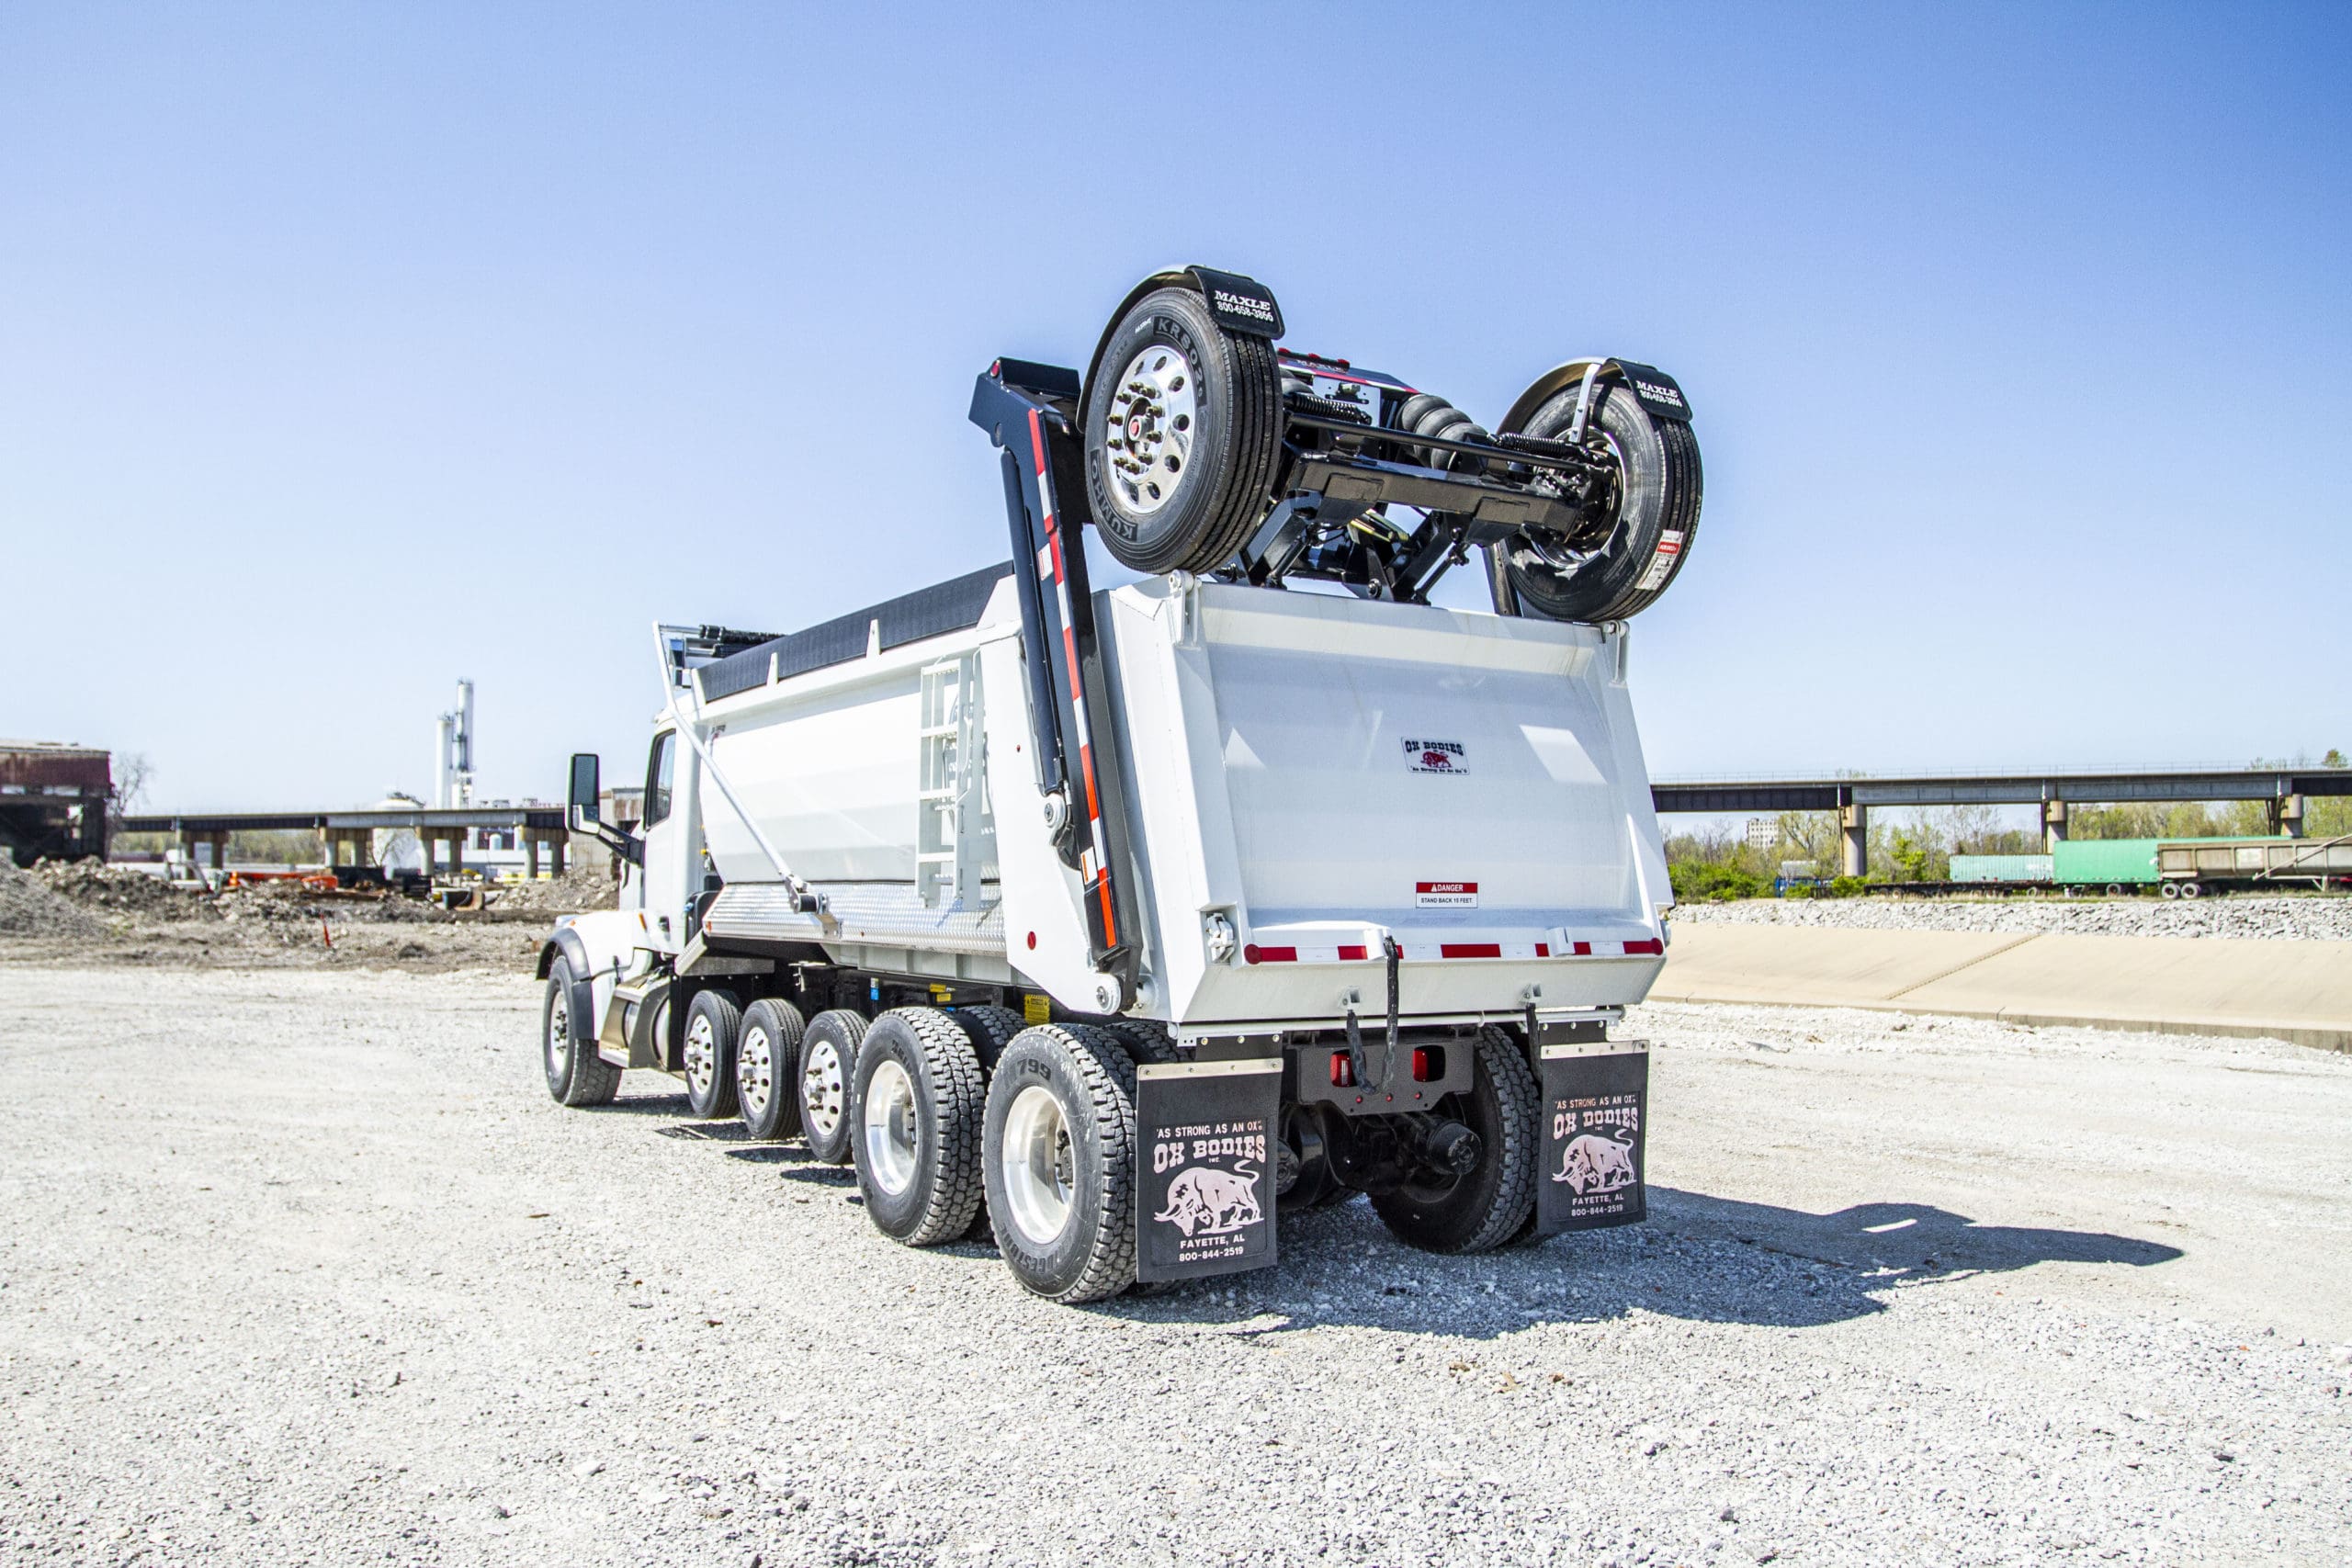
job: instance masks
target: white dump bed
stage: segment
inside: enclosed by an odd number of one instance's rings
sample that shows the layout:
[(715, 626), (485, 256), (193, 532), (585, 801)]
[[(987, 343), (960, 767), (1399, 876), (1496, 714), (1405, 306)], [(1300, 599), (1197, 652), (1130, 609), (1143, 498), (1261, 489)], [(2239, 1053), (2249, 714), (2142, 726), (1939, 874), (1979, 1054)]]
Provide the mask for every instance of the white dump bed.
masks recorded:
[[(1106, 626), (1118, 673), (1132, 811), (1153, 919), (1156, 968), (1175, 1017), (1186, 1021), (1329, 1014), (1342, 985), (1358, 987), (1370, 1008), (1385, 1009), (1384, 937), (1401, 946), (1405, 1011), (1510, 1013), (1536, 985), (1545, 1008), (1637, 1000), (1661, 961), (1659, 907), (1670, 902), (1654, 810), (1623, 675), (1623, 637), (1587, 626), (1217, 584), (1179, 592), (1154, 581), (1110, 593)], [(1237, 928), (1241, 951), (1225, 964), (1207, 961), (1203, 921), (1220, 912)]]
[[(1637, 1001), (1662, 964), (1661, 909), (1671, 898), (1625, 682), (1623, 631), (1257, 588), (1152, 580), (1094, 597), (1109, 684), (1107, 751), (1118, 758), (1129, 864), (1113, 867), (1136, 919), (1146, 981), (1140, 1012), (1195, 1026), (1336, 1019), (1352, 988), (1365, 1015), (1385, 1011), (1384, 938), (1400, 946), (1401, 1012), (1428, 1020)], [(918, 974), (1027, 981), (1075, 1009), (1099, 1009), (1103, 993), (1089, 964), (1079, 877), (1054, 855), (1034, 775), (1017, 607), (1008, 577), (972, 626), (800, 673), (710, 702), (713, 759), (785, 860), (825, 892), (838, 925), (829, 931), (772, 895), (776, 874), (752, 834), (713, 791), (701, 803), (708, 852), (729, 886), (706, 921), (713, 938), (819, 941), (838, 961)], [(970, 769), (963, 847), (976, 863), (961, 904), (918, 886), (924, 854), (937, 862), (939, 772), (943, 732), (960, 727)]]

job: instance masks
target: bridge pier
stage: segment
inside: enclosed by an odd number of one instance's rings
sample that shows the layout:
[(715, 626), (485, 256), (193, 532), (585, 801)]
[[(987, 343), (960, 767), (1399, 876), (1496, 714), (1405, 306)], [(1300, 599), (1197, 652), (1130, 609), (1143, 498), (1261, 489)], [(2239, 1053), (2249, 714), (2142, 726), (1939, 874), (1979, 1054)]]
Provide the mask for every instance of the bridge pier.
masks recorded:
[(2054, 853), (2055, 846), (2067, 839), (2068, 814), (2066, 801), (2050, 797), (2043, 802), (2044, 853)]
[(2293, 840), (2304, 837), (2304, 799), (2300, 794), (2289, 794), (2277, 798), (2270, 803), (2269, 815), (2273, 831)]
[(1860, 878), (1867, 874), (1867, 807), (1861, 804), (1851, 803), (1839, 807), (1842, 837), (1840, 875)]

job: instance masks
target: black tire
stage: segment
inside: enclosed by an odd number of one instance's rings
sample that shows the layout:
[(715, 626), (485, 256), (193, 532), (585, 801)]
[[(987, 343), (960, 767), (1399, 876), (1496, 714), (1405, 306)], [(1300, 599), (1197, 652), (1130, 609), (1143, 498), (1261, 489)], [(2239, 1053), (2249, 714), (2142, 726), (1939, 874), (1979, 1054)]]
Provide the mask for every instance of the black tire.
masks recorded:
[(544, 1076), (552, 1099), (567, 1107), (582, 1108), (605, 1105), (614, 1100), (623, 1070), (605, 1062), (585, 1032), (584, 1020), (575, 1018), (571, 1003), (574, 978), (568, 960), (558, 957), (551, 966), (542, 1010), (542, 1061)]
[[(1588, 555), (1578, 556), (1555, 536), (1523, 530), (1502, 546), (1511, 585), (1524, 608), (1549, 619), (1587, 623), (1624, 619), (1642, 611), (1664, 593), (1689, 558), (1700, 517), (1702, 479), (1698, 445), (1687, 423), (1651, 416), (1627, 388), (1597, 389), (1587, 436), (1597, 431), (1617, 455), (1622, 468), (1613, 527), (1606, 539)], [(1538, 408), (1522, 434), (1556, 440), (1570, 428), (1580, 388), (1580, 382), (1566, 388)]]
[(1291, 1106), (1283, 1116), (1282, 1147), (1277, 1156), (1278, 1161), (1297, 1161), (1298, 1170), (1291, 1189), (1278, 1193), (1278, 1212), (1284, 1213), (1306, 1212), (1332, 1206), (1352, 1198), (1356, 1191), (1340, 1180), (1326, 1154), (1320, 1119), (1312, 1107)]
[(735, 1051), (735, 1076), (740, 1111), (749, 1135), (765, 1142), (796, 1137), (800, 1130), (796, 1078), (805, 1023), (797, 1007), (781, 998), (760, 998), (742, 1014)]
[(882, 1233), (908, 1246), (924, 1247), (959, 1238), (968, 1231), (983, 1199), (980, 1168), (983, 1077), (977, 1055), (966, 1032), (940, 1009), (901, 1008), (882, 1014), (869, 1026), (859, 1052), (856, 1077), (855, 1166), (867, 1215)]
[(794, 1077), (797, 1114), (812, 1156), (820, 1162), (839, 1166), (852, 1162), (854, 1068), (868, 1023), (860, 1014), (842, 1008), (820, 1012), (807, 1024)]
[(1170, 1064), (1179, 1061), (1177, 1050), (1166, 1026), (1157, 1021), (1121, 1019), (1102, 1026), (1125, 1045), (1133, 1060), (1138, 1064)]
[(741, 1008), (732, 993), (713, 989), (699, 990), (689, 1006), (681, 1047), (680, 1060), (684, 1075), (690, 1110), (696, 1118), (712, 1119), (734, 1115), (738, 1108), (735, 1069), (735, 1048), (741, 1022)]
[[(1001, 1005), (987, 1004), (956, 1007), (949, 1015), (963, 1027), (979, 1060), (984, 1076), (992, 1075), (1002, 1050), (1027, 1025), (1021, 1011)], [(967, 1241), (985, 1242), (991, 1236), (990, 1218), (984, 1201), (964, 1235)]]
[[(1093, 514), (1109, 551), (1125, 567), (1147, 573), (1212, 570), (1228, 562), (1268, 511), (1283, 433), (1279, 365), (1269, 340), (1227, 332), (1214, 321), (1201, 295), (1192, 288), (1170, 287), (1145, 295), (1114, 325), (1090, 376), (1084, 430), (1085, 476)], [(1130, 368), (1156, 383), (1147, 406), (1126, 400)], [(1119, 464), (1146, 461), (1143, 472), (1129, 472)], [(1169, 352), (1156, 364), (1146, 359), (1161, 349)]]
[(1482, 1140), (1481, 1159), (1468, 1174), (1429, 1185), (1410, 1184), (1371, 1199), (1375, 1213), (1397, 1239), (1431, 1252), (1460, 1254), (1489, 1250), (1510, 1241), (1525, 1224), (1534, 1203), (1537, 1164), (1541, 1156), (1540, 1097), (1534, 1076), (1517, 1041), (1504, 1029), (1490, 1025), (1478, 1032), (1471, 1089), (1444, 1097), (1436, 1109), (1464, 1123)]
[[(1135, 1067), (1126, 1049), (1107, 1032), (1082, 1025), (1049, 1024), (1026, 1029), (1007, 1046), (990, 1083), (984, 1121), (982, 1168), (1001, 1255), (1023, 1288), (1047, 1300), (1071, 1304), (1108, 1299), (1136, 1282), (1135, 1172), (1136, 1157)], [(1057, 1226), (1031, 1201), (1015, 1201), (1013, 1182), (1025, 1193), (1050, 1192), (1067, 1205)], [(1044, 1094), (1053, 1115), (1044, 1115), (1031, 1094)], [(1019, 1173), (1008, 1169), (1008, 1146)]]
[(1006, 1044), (1026, 1026), (1021, 1011), (996, 1004), (956, 1007), (948, 1015), (965, 1029), (985, 1072), (992, 1072), (997, 1059)]

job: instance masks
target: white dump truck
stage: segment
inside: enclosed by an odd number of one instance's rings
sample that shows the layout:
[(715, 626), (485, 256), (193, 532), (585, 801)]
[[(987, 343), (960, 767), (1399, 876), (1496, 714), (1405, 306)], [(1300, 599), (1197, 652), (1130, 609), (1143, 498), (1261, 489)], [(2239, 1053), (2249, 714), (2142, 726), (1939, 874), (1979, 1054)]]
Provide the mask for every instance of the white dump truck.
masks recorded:
[[(1001, 449), (1012, 559), (785, 637), (671, 626), (656, 630), (666, 689), (634, 832), (597, 820), (598, 759), (573, 759), (571, 818), (627, 861), (620, 909), (565, 919), (544, 945), (543, 1057), (548, 1091), (571, 1107), (608, 1103), (627, 1068), (681, 1076), (693, 1111), (853, 1166), (872, 1223), (908, 1246), (989, 1235), (1023, 1288), (1062, 1303), (1273, 1263), (1279, 1213), (1363, 1195), (1400, 1240), (1450, 1253), (1643, 1218), (1646, 1054), (1608, 1032), (1663, 964), (1669, 886), (1628, 690), (1627, 618), (1662, 592), (1688, 557), (1701, 499), (1698, 458), (1681, 389), (1650, 366), (1601, 356), (1567, 362), (1537, 381), (1494, 433), (1396, 378), (1275, 346), (1282, 315), (1269, 290), (1243, 276), (1185, 267), (1147, 278), (1117, 311), (1086, 373), (1003, 359), (978, 378), (971, 416)], [(1479, 550), (1495, 614), (1432, 605), (1430, 586)], [(1082, 529), (1144, 580), (1091, 591)]]

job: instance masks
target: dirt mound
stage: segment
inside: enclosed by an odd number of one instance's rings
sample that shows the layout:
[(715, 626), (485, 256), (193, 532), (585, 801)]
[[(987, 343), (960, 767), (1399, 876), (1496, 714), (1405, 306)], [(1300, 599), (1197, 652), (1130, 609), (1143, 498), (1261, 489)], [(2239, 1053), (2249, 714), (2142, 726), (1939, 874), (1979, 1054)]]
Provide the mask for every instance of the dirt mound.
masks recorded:
[(617, 883), (600, 873), (573, 870), (561, 877), (500, 886), (493, 896), (492, 908), (503, 910), (535, 910), (554, 913), (613, 908), (616, 907)]
[(29, 874), (54, 892), (86, 909), (156, 920), (172, 920), (212, 918), (215, 912), (209, 897), (194, 889), (175, 887), (161, 878), (126, 865), (108, 864), (94, 858), (70, 862), (40, 861)]
[(107, 937), (111, 931), (107, 923), (53, 889), (41, 878), (20, 870), (5, 852), (0, 852), (0, 932), (40, 939), (61, 940), (88, 940)]

